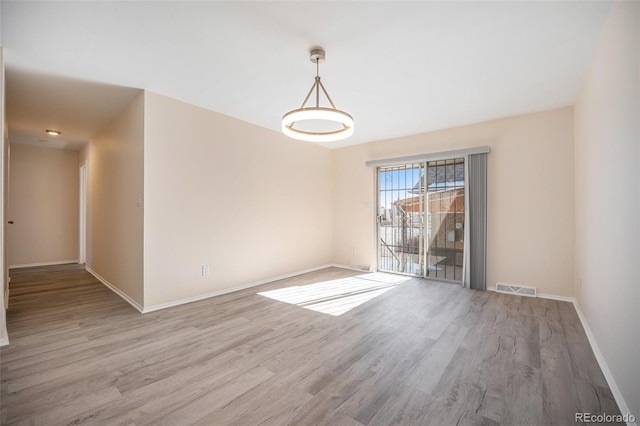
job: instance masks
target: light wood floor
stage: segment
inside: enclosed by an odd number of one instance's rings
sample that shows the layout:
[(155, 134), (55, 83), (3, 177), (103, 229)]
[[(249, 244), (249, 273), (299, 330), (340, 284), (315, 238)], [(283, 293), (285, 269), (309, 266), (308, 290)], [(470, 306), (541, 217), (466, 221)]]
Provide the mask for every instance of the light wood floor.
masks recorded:
[[(257, 292), (357, 276), (355, 272), (332, 268), (256, 288), (148, 314), (140, 314), (77, 265), (13, 270), (8, 324), (11, 346), (1, 348), (1, 424), (214, 425), (467, 425), (573, 425), (575, 411), (615, 414), (619, 412), (571, 304), (567, 303), (462, 289), (458, 286), (411, 279), (337, 317), (264, 297)], [(340, 297), (324, 298), (325, 303), (341, 305)], [(347, 279), (348, 286), (376, 276)]]

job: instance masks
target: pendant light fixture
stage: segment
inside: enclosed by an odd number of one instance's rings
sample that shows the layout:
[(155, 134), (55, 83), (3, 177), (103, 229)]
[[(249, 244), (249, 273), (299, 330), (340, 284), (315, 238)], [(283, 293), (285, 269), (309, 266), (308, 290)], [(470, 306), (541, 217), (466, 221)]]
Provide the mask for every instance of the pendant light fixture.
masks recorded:
[[(336, 108), (321, 81), (319, 74), (319, 64), (325, 60), (325, 51), (320, 48), (310, 50), (310, 61), (316, 64), (316, 75), (315, 80), (300, 108), (287, 112), (282, 118), (282, 130), (285, 135), (296, 139), (313, 142), (329, 142), (342, 140), (354, 134), (354, 121), (351, 115)], [(320, 94), (321, 90), (331, 107), (320, 107)], [(315, 94), (315, 106), (306, 106), (313, 94)]]

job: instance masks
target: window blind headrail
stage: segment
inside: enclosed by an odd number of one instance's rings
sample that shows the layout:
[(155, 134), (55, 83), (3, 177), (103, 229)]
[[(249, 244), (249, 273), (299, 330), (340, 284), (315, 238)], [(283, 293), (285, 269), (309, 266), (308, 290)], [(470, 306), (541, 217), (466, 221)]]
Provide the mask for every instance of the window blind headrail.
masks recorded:
[(482, 147), (477, 147), (432, 153), (428, 153), (394, 158), (366, 161), (366, 166), (370, 167), (389, 166), (398, 165), (441, 160), (463, 157), (468, 155), (488, 153), (492, 150), (489, 146), (480, 146)]

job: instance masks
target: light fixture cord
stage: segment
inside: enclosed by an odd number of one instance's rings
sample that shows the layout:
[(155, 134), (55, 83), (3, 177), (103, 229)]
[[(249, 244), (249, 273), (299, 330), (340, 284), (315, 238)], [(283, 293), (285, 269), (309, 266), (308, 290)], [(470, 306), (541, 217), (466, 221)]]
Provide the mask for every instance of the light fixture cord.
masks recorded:
[(316, 58), (316, 69), (317, 67), (316, 75), (316, 79), (315, 77), (316, 83), (315, 82), (316, 88), (316, 108), (320, 107), (319, 106), (319, 89), (320, 91), (319, 84), (320, 79), (319, 74), (319, 58)]

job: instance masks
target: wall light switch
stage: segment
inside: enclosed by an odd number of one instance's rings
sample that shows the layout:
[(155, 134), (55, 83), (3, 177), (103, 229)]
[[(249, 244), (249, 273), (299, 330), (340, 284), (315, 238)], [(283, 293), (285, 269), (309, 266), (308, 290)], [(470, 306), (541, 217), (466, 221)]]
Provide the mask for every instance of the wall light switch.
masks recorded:
[(202, 276), (206, 276), (209, 275), (210, 270), (208, 265), (204, 265), (203, 267), (202, 265)]

